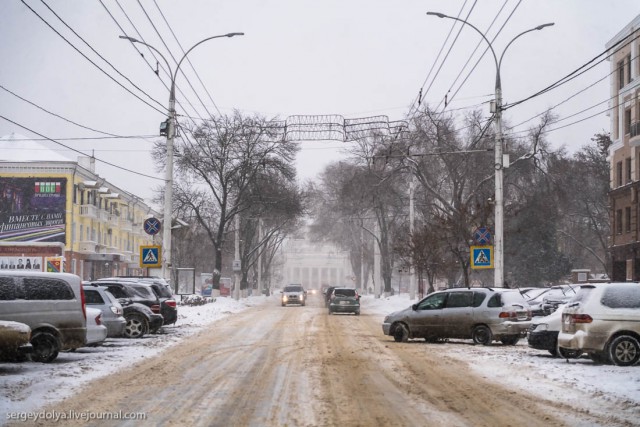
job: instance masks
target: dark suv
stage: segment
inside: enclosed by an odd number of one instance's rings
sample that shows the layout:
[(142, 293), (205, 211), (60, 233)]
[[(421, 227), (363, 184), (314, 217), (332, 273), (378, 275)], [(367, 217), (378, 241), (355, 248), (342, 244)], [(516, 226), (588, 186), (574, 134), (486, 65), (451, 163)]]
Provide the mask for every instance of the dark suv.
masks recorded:
[(145, 277), (126, 276), (128, 277), (123, 277), (99, 279), (99, 282), (112, 282), (124, 284), (136, 284), (150, 287), (152, 291), (158, 299), (160, 308), (159, 311), (154, 310), (154, 308), (150, 306), (154, 312), (158, 312), (164, 317), (164, 325), (172, 324), (176, 323), (178, 315), (176, 301), (169, 286), (163, 279), (144, 276)]
[[(101, 279), (90, 283), (93, 285), (106, 287), (110, 293), (120, 300), (125, 299), (129, 299), (133, 302), (147, 306), (153, 313), (161, 315), (160, 302), (158, 298), (150, 286), (144, 284), (131, 281), (124, 281), (105, 279)], [(150, 328), (150, 332), (154, 333), (158, 331), (164, 322), (164, 318), (163, 321), (157, 328)]]

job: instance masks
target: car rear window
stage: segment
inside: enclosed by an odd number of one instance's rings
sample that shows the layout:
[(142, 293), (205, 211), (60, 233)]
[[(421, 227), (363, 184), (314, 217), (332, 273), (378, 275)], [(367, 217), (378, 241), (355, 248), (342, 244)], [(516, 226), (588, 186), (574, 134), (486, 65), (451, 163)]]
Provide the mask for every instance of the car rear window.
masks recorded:
[(333, 294), (337, 297), (355, 297), (356, 293), (355, 289), (335, 289)]
[(155, 294), (151, 289), (145, 286), (137, 285), (131, 285), (130, 288), (136, 296), (146, 299), (157, 299), (156, 295)]
[(166, 298), (172, 298), (173, 296), (170, 290), (166, 286), (159, 284), (152, 284), (151, 286), (159, 297)]
[(506, 305), (508, 304), (512, 304), (516, 303), (521, 304), (525, 302), (527, 302), (526, 301), (519, 291), (506, 291), (508, 292), (503, 292), (501, 293), (502, 297), (502, 303)]
[(104, 301), (102, 297), (98, 291), (96, 290), (89, 289), (85, 289), (84, 291), (85, 297), (85, 303), (89, 305), (103, 305)]
[(640, 286), (636, 285), (621, 285), (617, 286), (613, 285), (614, 286), (607, 286), (604, 290), (603, 294), (601, 298), (601, 303), (605, 306), (612, 308), (623, 308), (640, 309)]

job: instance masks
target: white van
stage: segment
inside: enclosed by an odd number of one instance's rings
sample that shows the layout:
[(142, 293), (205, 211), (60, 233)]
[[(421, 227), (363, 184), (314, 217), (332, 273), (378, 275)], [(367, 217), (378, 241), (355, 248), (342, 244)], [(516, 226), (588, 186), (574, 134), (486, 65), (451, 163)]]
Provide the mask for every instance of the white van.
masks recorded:
[(86, 317), (84, 295), (79, 277), (73, 274), (59, 273), (9, 271), (0, 271), (0, 320), (22, 322), (31, 328), (31, 343), (33, 347), (32, 360), (42, 362), (51, 362), (56, 358), (60, 350), (75, 349), (85, 345), (86, 337)]

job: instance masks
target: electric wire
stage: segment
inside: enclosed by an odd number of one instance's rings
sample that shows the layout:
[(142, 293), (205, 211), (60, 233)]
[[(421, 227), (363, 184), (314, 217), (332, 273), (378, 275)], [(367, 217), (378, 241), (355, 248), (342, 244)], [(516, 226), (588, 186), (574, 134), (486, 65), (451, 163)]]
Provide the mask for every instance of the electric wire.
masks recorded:
[(76, 122), (66, 118), (58, 114), (52, 112), (42, 107), (35, 103), (24, 98), (10, 90), (1, 85), (0, 84), (0, 88), (12, 95), (25, 102), (47, 113), (63, 120), (79, 127), (98, 133), (111, 136), (112, 137), (119, 137), (121, 136), (110, 133), (102, 131), (80, 124)]
[[(125, 17), (129, 23), (133, 28), (138, 37), (142, 42), (146, 43), (145, 38), (141, 34), (135, 25), (118, 0), (116, 0), (116, 3)], [(162, 69), (167, 76), (168, 76), (170, 81), (173, 77), (170, 70), (165, 70), (164, 64), (161, 64), (157, 57), (155, 52), (148, 46), (145, 46), (155, 60), (157, 65), (158, 69)], [(194, 111), (196, 115), (200, 115), (193, 105), (189, 103), (186, 96), (182, 91), (179, 85), (175, 85), (176, 90), (181, 94)], [(154, 71), (154, 73), (160, 80), (168, 91), (170, 91), (169, 86), (163, 81), (158, 72)], [(176, 102), (185, 112), (186, 110), (182, 105), (179, 100), (176, 99)], [(127, 31), (123, 31), (124, 34), (127, 35)], [(135, 44), (132, 41), (131, 44)]]
[[(176, 68), (178, 66), (179, 62), (175, 57), (157, 28), (155, 24), (140, 1), (138, 0), (137, 2), (149, 22), (160, 40), (171, 57), (176, 64)], [(191, 83), (187, 76), (181, 68), (178, 68), (175, 73), (173, 78), (177, 78), (177, 73), (180, 72), (187, 82), (187, 83), (203, 106), (209, 117), (213, 117), (213, 116), (206, 107), (195, 89)], [(192, 103), (186, 98), (184, 99), (189, 103), (195, 111), (195, 108)]]
[[(453, 94), (449, 100), (449, 104), (453, 100), (465, 84), (479, 64), (482, 59), (490, 48), (490, 46), (487, 46), (482, 54), (478, 59), (465, 78)], [(494, 42), (510, 20), (515, 12), (521, 4), (522, 0), (518, 2), (495, 35), (491, 41), (492, 44)], [(484, 40), (485, 39), (481, 39), (473, 52), (465, 64), (447, 92), (448, 93), (453, 87), (462, 73), (462, 72), (469, 62), (471, 58), (475, 53), (477, 49)], [(494, 19), (487, 29), (486, 31), (489, 31), (506, 5), (508, 0), (506, 1), (496, 15)], [(435, 110), (438, 109), (444, 100), (444, 97), (436, 107)]]
[(110, 79), (132, 95), (151, 108), (157, 111), (162, 114), (166, 114), (133, 92), (128, 88), (118, 81), (92, 60), (88, 57), (60, 33), (54, 28), (41, 16), (33, 9), (23, 0), (20, 1), (43, 22), (75, 50)]
[[(190, 66), (206, 93), (214, 107), (220, 116), (222, 116), (222, 114), (207, 88), (204, 84), (198, 73), (195, 68), (191, 62), (189, 57), (186, 57), (186, 61), (188, 62)], [(153, 0), (154, 3), (166, 25), (180, 48), (183, 54), (187, 54), (184, 49), (169, 23), (164, 14), (160, 8), (156, 0)], [(206, 108), (203, 102), (203, 106)]]
[[(408, 116), (411, 116), (414, 107), (418, 102), (418, 106), (421, 102), (422, 90), (426, 84), (430, 77), (433, 70), (439, 59), (441, 54), (445, 47), (455, 27), (456, 22), (454, 22), (451, 27), (436, 57), (430, 68), (428, 73), (420, 89), (420, 93), (412, 102), (409, 109)], [(466, 6), (468, 0), (466, 0), (458, 13), (458, 18)]]
[[(86, 155), (86, 153), (66, 145), (58, 141), (48, 137), (33, 130), (2, 115), (0, 115), (0, 118), (38, 136), (52, 142), (57, 144), (71, 151), (84, 155)], [(118, 169), (138, 175), (156, 180), (164, 181), (164, 179), (156, 177), (157, 176), (148, 175), (126, 168), (104, 160), (92, 156), (95, 160)]]
[(61, 23), (66, 27), (88, 47), (92, 51), (101, 59), (111, 67), (115, 72), (126, 80), (134, 87), (138, 90), (143, 93), (162, 108), (165, 108), (160, 102), (156, 100), (150, 95), (138, 86), (126, 76), (121, 72), (109, 61), (105, 58), (90, 44), (81, 36), (59, 16), (44, 0), (40, 0)]

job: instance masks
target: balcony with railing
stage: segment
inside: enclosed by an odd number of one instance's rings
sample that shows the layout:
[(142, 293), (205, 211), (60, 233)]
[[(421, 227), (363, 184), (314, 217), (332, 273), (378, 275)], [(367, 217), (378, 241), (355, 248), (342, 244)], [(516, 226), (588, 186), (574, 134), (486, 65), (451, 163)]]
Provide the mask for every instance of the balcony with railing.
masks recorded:
[(88, 240), (84, 240), (86, 241), (80, 241), (79, 244), (79, 251), (82, 252), (86, 252), (95, 253), (96, 251), (97, 242)]
[(96, 206), (92, 205), (81, 205), (80, 208), (80, 216), (89, 218), (96, 219), (99, 217), (98, 209)]
[(132, 231), (133, 224), (131, 220), (124, 218), (120, 217), (118, 223), (118, 227), (123, 231), (128, 231), (128, 232)]

